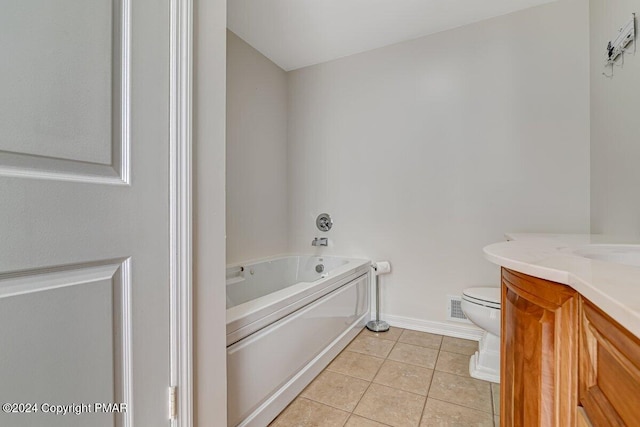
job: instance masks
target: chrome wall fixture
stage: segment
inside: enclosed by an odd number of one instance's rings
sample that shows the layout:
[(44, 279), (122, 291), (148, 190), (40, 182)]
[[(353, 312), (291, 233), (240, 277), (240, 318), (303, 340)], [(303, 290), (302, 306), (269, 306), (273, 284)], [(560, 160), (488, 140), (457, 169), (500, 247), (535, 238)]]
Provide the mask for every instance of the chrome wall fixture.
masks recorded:
[(328, 238), (321, 238), (315, 237), (311, 244), (313, 245), (311, 246), (328, 246)]
[(330, 215), (327, 213), (321, 213), (316, 219), (316, 225), (319, 230), (324, 232), (328, 232), (332, 227), (333, 226), (333, 222)]

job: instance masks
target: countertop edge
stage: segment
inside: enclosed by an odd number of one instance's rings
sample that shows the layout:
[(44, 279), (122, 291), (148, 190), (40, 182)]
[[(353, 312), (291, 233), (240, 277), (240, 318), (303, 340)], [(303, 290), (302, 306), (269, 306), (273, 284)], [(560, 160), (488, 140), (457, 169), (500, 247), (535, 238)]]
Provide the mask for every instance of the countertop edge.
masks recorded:
[[(531, 276), (569, 286), (598, 307), (625, 328), (640, 339), (640, 312), (630, 307), (624, 302), (613, 296), (600, 286), (596, 285), (586, 278), (569, 270), (553, 268), (520, 259), (516, 256), (504, 255), (506, 243), (518, 248), (518, 241), (510, 241), (491, 244), (483, 248), (485, 258), (490, 262), (505, 268)], [(597, 266), (609, 268), (613, 270), (620, 268), (616, 264), (594, 261)], [(495, 250), (500, 248), (502, 253), (498, 255)], [(549, 250), (541, 244), (540, 249)], [(567, 255), (558, 252), (558, 257)], [(640, 268), (638, 274), (640, 278)]]

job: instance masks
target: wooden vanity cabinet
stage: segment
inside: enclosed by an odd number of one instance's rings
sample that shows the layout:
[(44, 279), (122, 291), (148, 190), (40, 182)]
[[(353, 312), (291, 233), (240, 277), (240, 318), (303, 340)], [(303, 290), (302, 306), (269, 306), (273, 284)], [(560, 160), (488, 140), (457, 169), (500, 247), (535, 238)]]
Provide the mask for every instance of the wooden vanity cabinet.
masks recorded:
[(640, 340), (593, 304), (568, 286), (533, 277), (502, 268), (501, 390), (501, 426), (605, 427), (616, 426), (640, 427)]
[(576, 425), (578, 354), (578, 302), (577, 293), (567, 286), (532, 277), (502, 268), (501, 392), (501, 423), (502, 427), (521, 426), (551, 426), (564, 427)]
[(640, 426), (640, 340), (587, 300), (581, 297), (580, 359), (579, 376), (579, 402), (582, 406), (587, 417), (594, 426)]

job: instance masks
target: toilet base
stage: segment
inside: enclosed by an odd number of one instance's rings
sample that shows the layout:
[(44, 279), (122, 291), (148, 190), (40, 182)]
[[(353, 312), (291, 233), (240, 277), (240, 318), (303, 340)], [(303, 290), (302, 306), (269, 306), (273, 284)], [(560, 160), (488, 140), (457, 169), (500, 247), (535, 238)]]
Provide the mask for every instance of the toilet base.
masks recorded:
[(500, 384), (500, 341), (499, 337), (485, 331), (479, 343), (479, 350), (472, 355), (469, 362), (469, 372), (471, 377)]

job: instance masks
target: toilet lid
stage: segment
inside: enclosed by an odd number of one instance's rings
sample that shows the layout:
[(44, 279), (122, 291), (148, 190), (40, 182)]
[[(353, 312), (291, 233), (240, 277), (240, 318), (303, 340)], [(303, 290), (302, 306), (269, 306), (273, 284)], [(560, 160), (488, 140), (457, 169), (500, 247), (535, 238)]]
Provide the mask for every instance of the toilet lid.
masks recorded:
[(471, 302), (474, 302), (483, 305), (496, 308), (500, 308), (501, 294), (501, 289), (498, 287), (476, 287), (472, 288), (468, 288), (463, 291), (463, 297)]

